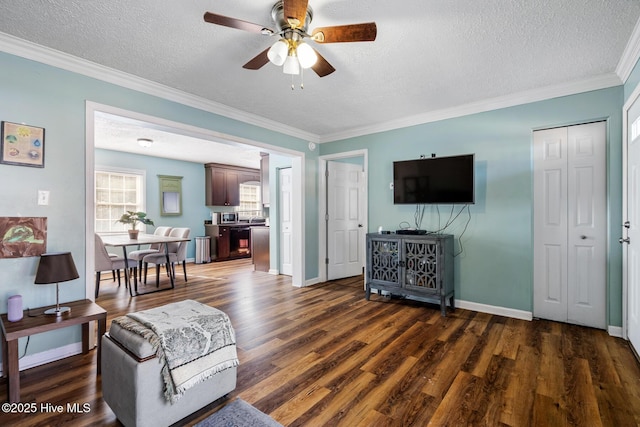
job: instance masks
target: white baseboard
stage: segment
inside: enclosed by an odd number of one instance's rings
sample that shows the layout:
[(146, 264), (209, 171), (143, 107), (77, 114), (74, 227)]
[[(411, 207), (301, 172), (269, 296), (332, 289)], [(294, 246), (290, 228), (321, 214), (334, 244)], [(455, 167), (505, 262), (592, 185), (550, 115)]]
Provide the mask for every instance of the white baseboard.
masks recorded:
[[(490, 314), (494, 314), (503, 316), (530, 321), (533, 320), (533, 314), (530, 312), (502, 307), (482, 304), (467, 301), (455, 300), (456, 307)], [(615, 337), (623, 338), (623, 331), (622, 327), (609, 325), (607, 330), (609, 335)]]
[(619, 326), (615, 326), (609, 325), (608, 328), (608, 332), (610, 336), (621, 338), (624, 338), (623, 333), (623, 328)]
[(520, 310), (503, 307), (484, 304), (460, 300), (455, 300), (456, 308), (460, 308), (480, 312), (518, 319), (531, 321), (534, 318), (531, 312)]
[(268, 274), (275, 275), (279, 275), (279, 270), (277, 269), (269, 269)]
[[(25, 356), (19, 360), (19, 370), (21, 371), (55, 361), (68, 357), (80, 354), (82, 353), (82, 343), (79, 342), (56, 348), (42, 352)], [(4, 376), (4, 367), (2, 367), (2, 373)]]
[(309, 279), (305, 281), (304, 285), (305, 287), (314, 285), (320, 283), (321, 283), (318, 277), (310, 279)]

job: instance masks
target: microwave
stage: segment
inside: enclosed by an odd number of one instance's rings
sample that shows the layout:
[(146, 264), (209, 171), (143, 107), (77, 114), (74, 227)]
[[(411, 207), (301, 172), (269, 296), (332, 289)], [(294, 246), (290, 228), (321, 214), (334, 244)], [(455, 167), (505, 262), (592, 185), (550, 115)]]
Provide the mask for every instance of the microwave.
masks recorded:
[(228, 224), (237, 223), (238, 221), (238, 213), (234, 212), (219, 212), (216, 214), (218, 219), (217, 223), (220, 224)]

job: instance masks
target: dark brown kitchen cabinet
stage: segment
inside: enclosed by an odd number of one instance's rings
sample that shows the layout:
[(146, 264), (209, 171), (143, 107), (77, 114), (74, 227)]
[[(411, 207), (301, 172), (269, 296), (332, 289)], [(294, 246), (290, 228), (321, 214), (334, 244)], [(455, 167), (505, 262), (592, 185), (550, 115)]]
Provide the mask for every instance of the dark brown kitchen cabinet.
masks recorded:
[(259, 181), (259, 170), (232, 166), (209, 163), (205, 165), (205, 198), (207, 206), (240, 206), (240, 195), (239, 184), (250, 181)]
[(221, 225), (205, 224), (205, 235), (210, 237), (210, 257), (211, 261), (223, 261), (232, 259), (245, 258), (251, 257), (251, 229), (254, 228), (246, 223), (236, 223), (227, 225)]
[(260, 174), (259, 170), (250, 170), (245, 172), (241, 172), (239, 178), (239, 182), (240, 184), (248, 182), (260, 182)]
[(219, 234), (217, 240), (217, 259), (228, 259), (230, 256), (230, 227), (226, 226), (220, 226), (218, 229)]

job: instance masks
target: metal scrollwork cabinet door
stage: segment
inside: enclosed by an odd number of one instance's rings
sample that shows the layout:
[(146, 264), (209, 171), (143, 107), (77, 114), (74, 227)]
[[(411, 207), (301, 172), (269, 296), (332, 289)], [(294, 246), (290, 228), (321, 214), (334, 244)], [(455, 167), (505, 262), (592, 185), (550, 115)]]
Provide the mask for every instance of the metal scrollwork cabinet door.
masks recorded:
[(447, 299), (452, 310), (455, 310), (454, 297), (453, 266), (453, 235), (438, 234), (426, 235), (408, 235), (368, 233), (367, 241), (366, 300), (370, 299), (371, 289), (377, 289), (379, 296), (383, 291), (392, 296), (408, 296), (420, 300), (436, 300), (440, 305), (442, 316), (446, 315)]

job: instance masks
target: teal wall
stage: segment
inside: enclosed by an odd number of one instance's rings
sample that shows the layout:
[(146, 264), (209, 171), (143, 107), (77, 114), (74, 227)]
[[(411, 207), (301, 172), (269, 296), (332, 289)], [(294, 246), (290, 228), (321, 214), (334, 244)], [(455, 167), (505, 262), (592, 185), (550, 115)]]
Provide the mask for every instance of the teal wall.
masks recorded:
[[(369, 192), (369, 227), (371, 232), (381, 226), (394, 231), (402, 221), (413, 222), (414, 208), (407, 206), (393, 206), (390, 189), (392, 161), (416, 158), (423, 154), (450, 155), (475, 152), (477, 165), (476, 204), (470, 207), (470, 224), (456, 248), (464, 251), (455, 259), (456, 297), (462, 300), (528, 311), (532, 310), (532, 175), (531, 136), (533, 130), (600, 119), (608, 119), (608, 210), (609, 216), (608, 313), (610, 325), (621, 326), (621, 250), (618, 243), (621, 213), (621, 110), (624, 100), (640, 80), (640, 72), (635, 69), (625, 86), (590, 92), (324, 144), (310, 153), (306, 141), (80, 75), (0, 52), (0, 120), (23, 123), (46, 128), (45, 169), (0, 164), (0, 179), (3, 183), (0, 195), (0, 216), (42, 216), (48, 218), (48, 251), (72, 251), (81, 278), (61, 285), (61, 301), (85, 298), (85, 280), (93, 280), (93, 273), (85, 271), (85, 241), (86, 196), (85, 179), (85, 102), (90, 101), (261, 142), (305, 154), (305, 280), (318, 276), (318, 202), (317, 157), (323, 155), (368, 148)], [(0, 312), (6, 312), (6, 300), (9, 295), (22, 294), (25, 307), (38, 307), (55, 302), (55, 287), (33, 285), (38, 258), (0, 259)], [(81, 341), (80, 328), (70, 328), (32, 337), (27, 355)], [(435, 228), (448, 218), (450, 206), (442, 206), (439, 213), (432, 207), (425, 214), (422, 228)], [(154, 161), (148, 174), (149, 195), (158, 190), (152, 177), (158, 173), (171, 174), (161, 162)], [(51, 190), (51, 203), (47, 206), (37, 206), (37, 190)], [(465, 211), (454, 222), (450, 231), (459, 236), (467, 219)], [(204, 209), (188, 219), (201, 225), (208, 212)], [(192, 176), (185, 164), (183, 172), (174, 175)], [(204, 192), (200, 186), (193, 194), (198, 197)], [(157, 209), (148, 201), (148, 209)], [(25, 344), (21, 339), (21, 354)]]
[[(146, 211), (149, 217), (154, 221), (155, 227), (148, 227), (146, 232), (152, 232), (157, 226), (187, 227), (191, 229), (191, 239), (187, 251), (187, 258), (195, 258), (195, 236), (204, 236), (204, 220), (209, 219), (211, 210), (205, 206), (205, 183), (204, 168), (202, 164), (127, 153), (100, 149), (95, 149), (95, 165), (142, 170), (146, 170), (146, 181), (145, 185), (146, 193)], [(182, 176), (182, 216), (160, 216), (160, 210), (159, 181), (157, 175), (163, 175)]]
[[(380, 226), (387, 230), (397, 230), (405, 221), (414, 226), (415, 206), (393, 205), (390, 185), (392, 181), (392, 161), (414, 159), (433, 153), (440, 156), (474, 153), (476, 162), (476, 203), (470, 206), (470, 220), (465, 209), (446, 231), (459, 237), (469, 219), (469, 224), (460, 241), (456, 241), (456, 252), (462, 251), (455, 259), (455, 297), (466, 301), (532, 312), (533, 279), (532, 188), (532, 130), (602, 119), (608, 120), (608, 208), (609, 218), (608, 309), (609, 325), (621, 326), (621, 250), (617, 242), (621, 215), (621, 110), (624, 88), (620, 87), (596, 91), (389, 131), (321, 145), (321, 156), (366, 148), (368, 152), (369, 231), (375, 231)], [(451, 205), (442, 205), (438, 212), (435, 207), (427, 207), (421, 227), (433, 230), (444, 224), (451, 213)], [(454, 216), (461, 208), (454, 206)]]
[[(68, 301), (86, 298), (85, 282), (93, 279), (93, 272), (85, 271), (86, 232), (86, 196), (85, 179), (86, 170), (85, 111), (87, 101), (93, 102), (227, 134), (306, 154), (306, 186), (316, 188), (315, 166), (317, 154), (308, 154), (307, 141), (234, 120), (29, 60), (0, 52), (0, 120), (22, 123), (45, 128), (45, 168), (34, 168), (0, 164), (0, 179), (3, 185), (0, 194), (0, 216), (35, 216), (48, 218), (47, 251), (71, 251), (81, 278), (60, 285), (60, 301)], [(0, 259), (0, 312), (6, 313), (8, 296), (22, 294), (24, 307), (39, 307), (55, 303), (55, 286), (37, 286), (33, 284), (39, 257)], [(80, 327), (65, 329), (35, 336), (30, 341), (27, 356), (80, 341)], [(307, 248), (317, 248), (317, 217), (305, 221)], [(306, 279), (317, 276), (317, 255), (307, 254)], [(37, 206), (37, 190), (49, 190), (51, 202), (48, 206)], [(315, 192), (310, 191), (304, 201), (308, 212), (318, 211)], [(203, 212), (197, 215), (200, 225), (207, 215)], [(26, 340), (21, 340), (19, 352), (23, 353)], [(151, 192), (158, 187), (149, 186)], [(197, 197), (204, 192), (197, 190)]]

